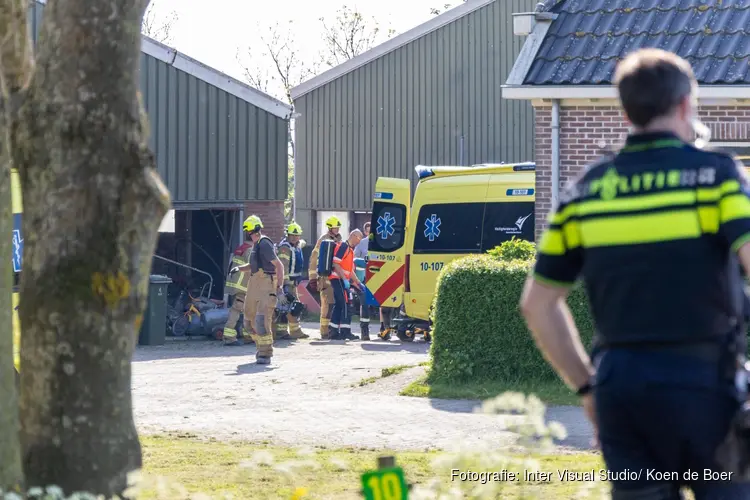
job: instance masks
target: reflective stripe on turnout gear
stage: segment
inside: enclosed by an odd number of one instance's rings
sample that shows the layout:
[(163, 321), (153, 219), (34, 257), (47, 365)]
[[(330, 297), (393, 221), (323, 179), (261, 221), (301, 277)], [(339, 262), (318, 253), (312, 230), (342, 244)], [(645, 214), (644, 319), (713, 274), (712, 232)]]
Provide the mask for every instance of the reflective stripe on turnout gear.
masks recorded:
[(244, 327), (246, 331), (251, 332), (250, 336), (256, 344), (258, 357), (273, 357), (273, 336), (272, 323), (277, 302), (276, 291), (276, 281), (274, 277), (260, 271), (252, 275), (248, 287), (248, 293), (245, 300), (244, 309)]
[(278, 256), (284, 265), (284, 270), (285, 274), (284, 279), (287, 280), (301, 276), (303, 263), (303, 255), (301, 250), (298, 245), (294, 246), (285, 238), (280, 243), (278, 247)]
[[(247, 289), (246, 282), (247, 272), (236, 272), (238, 273), (228, 275), (224, 285), (229, 289), (229, 293), (246, 293)], [(238, 267), (246, 264), (248, 262), (243, 261), (242, 257), (235, 255), (232, 258), (232, 267)]]

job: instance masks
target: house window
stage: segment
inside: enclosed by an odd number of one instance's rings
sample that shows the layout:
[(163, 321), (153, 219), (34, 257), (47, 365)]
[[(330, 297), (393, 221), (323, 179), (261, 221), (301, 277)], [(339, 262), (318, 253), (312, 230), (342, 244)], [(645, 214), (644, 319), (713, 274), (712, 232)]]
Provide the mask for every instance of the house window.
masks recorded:
[(712, 142), (708, 145), (713, 149), (734, 153), (746, 168), (750, 167), (750, 142)]

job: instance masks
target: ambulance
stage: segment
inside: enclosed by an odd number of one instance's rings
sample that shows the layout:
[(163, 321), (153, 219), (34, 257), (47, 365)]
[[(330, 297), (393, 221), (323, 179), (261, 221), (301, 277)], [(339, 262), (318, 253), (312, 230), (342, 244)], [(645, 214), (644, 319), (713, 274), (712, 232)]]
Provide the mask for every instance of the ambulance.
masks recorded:
[(395, 319), (397, 336), (403, 341), (412, 341), (416, 333), (422, 332), (429, 341), (430, 314), (439, 273), (452, 260), (468, 255), (483, 253), (513, 238), (533, 241), (535, 233), (535, 164), (527, 162), (515, 164), (485, 164), (468, 167), (448, 166), (434, 167), (416, 166), (417, 183), (412, 204), (410, 180), (382, 177), (377, 180), (373, 202), (370, 237), (365, 275), (368, 304), (401, 311)]

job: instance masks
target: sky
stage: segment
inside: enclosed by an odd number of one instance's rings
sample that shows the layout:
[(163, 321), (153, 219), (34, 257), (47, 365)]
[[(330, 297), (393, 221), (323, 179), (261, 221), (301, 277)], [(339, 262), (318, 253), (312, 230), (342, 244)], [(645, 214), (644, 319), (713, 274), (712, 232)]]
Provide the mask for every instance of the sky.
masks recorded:
[[(238, 48), (247, 64), (249, 60), (244, 55), (249, 47), (258, 47), (259, 26), (261, 31), (275, 25), (287, 26), (293, 31), (296, 42), (306, 57), (311, 57), (324, 47), (320, 38), (321, 24), (318, 18), (334, 19), (337, 10), (345, 5), (352, 9), (357, 8), (366, 18), (374, 17), (379, 21), (382, 29), (393, 28), (397, 34), (408, 30), (434, 17), (429, 10), (433, 7), (442, 8), (447, 2), (457, 6), (460, 0), (362, 0), (351, 2), (344, 0), (277, 0), (266, 3), (255, 0), (153, 0), (153, 13), (158, 22), (169, 18), (172, 11), (178, 16), (172, 27), (170, 45), (184, 54), (240, 80), (245, 80), (243, 65), (237, 60)], [(278, 93), (278, 89), (269, 89), (269, 93)]]

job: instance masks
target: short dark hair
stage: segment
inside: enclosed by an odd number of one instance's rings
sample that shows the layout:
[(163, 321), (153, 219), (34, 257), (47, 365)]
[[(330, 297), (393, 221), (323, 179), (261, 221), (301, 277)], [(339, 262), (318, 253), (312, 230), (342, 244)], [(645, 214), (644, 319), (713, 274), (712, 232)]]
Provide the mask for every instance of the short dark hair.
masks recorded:
[(689, 62), (675, 54), (659, 49), (650, 48), (634, 51), (618, 63), (614, 77), (614, 83), (618, 88), (621, 104), (631, 122), (638, 127), (645, 127), (656, 118), (667, 115), (672, 112), (685, 97), (696, 95), (697, 83)]

